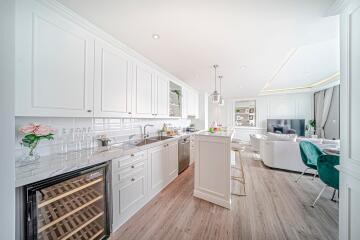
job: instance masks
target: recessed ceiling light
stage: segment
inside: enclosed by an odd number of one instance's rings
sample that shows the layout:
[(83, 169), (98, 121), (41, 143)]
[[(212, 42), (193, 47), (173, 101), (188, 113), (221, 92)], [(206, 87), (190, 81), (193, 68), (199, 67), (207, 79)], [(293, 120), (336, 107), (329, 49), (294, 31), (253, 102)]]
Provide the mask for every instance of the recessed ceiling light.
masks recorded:
[(244, 70), (248, 67), (245, 65), (241, 65), (240, 68), (240, 70)]
[(153, 34), (152, 37), (154, 39), (159, 39), (161, 37), (157, 34)]

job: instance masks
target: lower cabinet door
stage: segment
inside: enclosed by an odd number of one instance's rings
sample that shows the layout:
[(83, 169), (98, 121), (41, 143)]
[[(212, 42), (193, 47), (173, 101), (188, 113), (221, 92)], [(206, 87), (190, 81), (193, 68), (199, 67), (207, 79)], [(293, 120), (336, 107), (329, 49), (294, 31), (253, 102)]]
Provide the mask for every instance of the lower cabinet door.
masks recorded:
[(169, 143), (167, 149), (168, 147), (168, 158), (166, 162), (167, 164), (167, 180), (170, 181), (171, 181), (178, 176), (178, 142), (176, 141)]
[(157, 193), (164, 185), (166, 180), (167, 174), (166, 160), (167, 150), (167, 146), (166, 144), (150, 149), (148, 154), (149, 164), (149, 170), (150, 170), (149, 174), (150, 178), (149, 189), (151, 195), (153, 195)]
[(125, 222), (137, 211), (146, 203), (147, 193), (147, 183), (146, 174), (142, 174), (137, 176), (130, 176), (128, 180), (120, 184), (113, 187), (113, 230), (115, 230), (121, 225)]

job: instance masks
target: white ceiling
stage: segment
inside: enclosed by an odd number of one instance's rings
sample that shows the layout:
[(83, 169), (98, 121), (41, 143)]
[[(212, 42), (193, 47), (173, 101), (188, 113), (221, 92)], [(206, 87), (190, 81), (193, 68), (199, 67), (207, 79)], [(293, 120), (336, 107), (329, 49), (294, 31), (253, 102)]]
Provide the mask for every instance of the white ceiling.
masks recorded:
[[(86, 0), (57, 0), (154, 62), (167, 71), (196, 88), (203, 91), (211, 92), (214, 87), (212, 64), (220, 64), (219, 72), (224, 75), (223, 84), (223, 92), (226, 97), (246, 98), (255, 96), (263, 89), (271, 89), (297, 87), (318, 82), (339, 71), (339, 49), (338, 45), (339, 31), (339, 17), (324, 17), (325, 12), (335, 0), (189, 0), (101, 0)], [(156, 40), (152, 39), (152, 34), (159, 34), (160, 38)]]

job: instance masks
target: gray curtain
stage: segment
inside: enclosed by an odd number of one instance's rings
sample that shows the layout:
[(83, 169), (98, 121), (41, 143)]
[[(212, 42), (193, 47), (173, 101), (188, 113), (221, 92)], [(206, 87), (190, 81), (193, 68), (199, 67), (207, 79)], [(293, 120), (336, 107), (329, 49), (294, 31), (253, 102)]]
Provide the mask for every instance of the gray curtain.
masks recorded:
[(324, 138), (325, 136), (324, 128), (327, 120), (332, 100), (332, 97), (334, 88), (332, 87), (325, 90), (315, 93), (315, 111), (316, 129), (316, 133), (319, 137)]
[(315, 114), (316, 126), (316, 130), (315, 134), (319, 136), (321, 135), (321, 125), (323, 112), (324, 98), (324, 91), (320, 91), (320, 92), (315, 93)]

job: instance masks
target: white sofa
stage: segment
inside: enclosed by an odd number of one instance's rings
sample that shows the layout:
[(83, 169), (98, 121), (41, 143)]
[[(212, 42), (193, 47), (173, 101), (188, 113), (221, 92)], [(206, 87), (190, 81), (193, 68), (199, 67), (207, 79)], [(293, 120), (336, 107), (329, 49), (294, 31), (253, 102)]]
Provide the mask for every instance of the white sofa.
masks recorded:
[(300, 153), (299, 142), (289, 141), (282, 141), (264, 140), (260, 140), (260, 155), (263, 162), (268, 167), (281, 169), (299, 172), (302, 172), (306, 167), (302, 161)]
[[(304, 171), (306, 167), (301, 158), (299, 142), (304, 141), (310, 141), (319, 146), (321, 146), (323, 139), (318, 139), (298, 138), (293, 135), (288, 135), (268, 134), (267, 138), (260, 140), (260, 156), (264, 164), (269, 167), (274, 168), (300, 172)], [(314, 171), (309, 170), (308, 173), (314, 173)]]
[(250, 143), (252, 147), (252, 149), (256, 152), (260, 152), (260, 140), (265, 139), (266, 137), (265, 135), (261, 134), (250, 134)]

